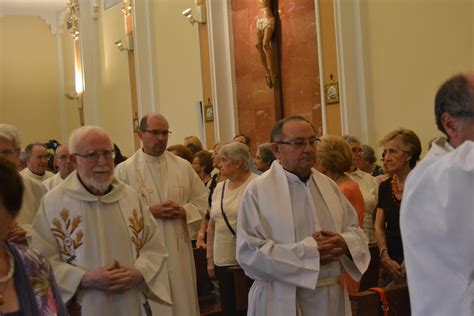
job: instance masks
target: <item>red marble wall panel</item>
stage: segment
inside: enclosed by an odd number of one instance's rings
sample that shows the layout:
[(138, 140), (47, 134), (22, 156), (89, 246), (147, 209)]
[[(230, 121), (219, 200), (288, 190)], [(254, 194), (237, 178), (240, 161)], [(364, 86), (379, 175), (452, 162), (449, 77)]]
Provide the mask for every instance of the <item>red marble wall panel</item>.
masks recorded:
[(313, 123), (316, 128), (322, 133), (321, 99), (318, 56), (316, 27), (315, 6), (314, 0), (287, 0), (283, 1), (279, 1), (279, 7), (281, 26), (281, 59), (280, 64), (283, 101), (283, 116), (296, 115), (301, 115)]
[(276, 120), (275, 111), (274, 91), (266, 86), (264, 69), (261, 63), (256, 46), (256, 17), (258, 12), (256, 0), (234, 0), (232, 3), (232, 21), (235, 70), (239, 132), (247, 134), (252, 138), (252, 152), (255, 152), (255, 148), (257, 144), (268, 142), (271, 129)]
[[(273, 44), (278, 40), (280, 59), (278, 78), (281, 90), (283, 111), (284, 116), (296, 114), (301, 115), (311, 121), (319, 130), (322, 124), (321, 113), (318, 58), (317, 49), (314, 0), (286, 0), (278, 2), (278, 11), (277, 15), (280, 20), (276, 26), (282, 28), (275, 32)], [(253, 140), (253, 152), (257, 144), (268, 142), (271, 129), (276, 120), (275, 91), (266, 86), (264, 69), (256, 48), (256, 18), (258, 11), (256, 0), (232, 0), (232, 20), (236, 89), (239, 132), (249, 134)]]

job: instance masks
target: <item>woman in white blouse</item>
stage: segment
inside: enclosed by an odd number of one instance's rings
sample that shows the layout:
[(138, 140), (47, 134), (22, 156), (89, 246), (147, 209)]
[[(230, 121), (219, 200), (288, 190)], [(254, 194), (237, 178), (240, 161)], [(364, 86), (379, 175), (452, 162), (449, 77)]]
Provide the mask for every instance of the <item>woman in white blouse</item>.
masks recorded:
[(213, 194), (208, 227), (208, 242), (207, 253), (208, 271), (210, 276), (217, 279), (221, 297), (222, 311), (222, 315), (237, 315), (235, 301), (235, 297), (233, 275), (228, 270), (229, 267), (238, 265), (235, 255), (236, 251), (236, 239), (235, 235), (237, 219), (237, 214), (242, 194), (246, 186), (257, 176), (249, 171), (250, 163), (250, 154), (247, 146), (238, 142), (234, 142), (223, 146), (220, 150), (220, 164), (219, 164), (221, 175), (228, 180), (218, 183)]

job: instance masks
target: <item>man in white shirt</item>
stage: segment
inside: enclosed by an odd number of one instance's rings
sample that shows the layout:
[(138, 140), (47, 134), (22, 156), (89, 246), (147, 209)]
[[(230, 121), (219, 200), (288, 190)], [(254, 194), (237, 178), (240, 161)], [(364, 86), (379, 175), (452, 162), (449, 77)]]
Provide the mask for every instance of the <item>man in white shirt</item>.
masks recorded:
[(446, 133), (450, 143), (455, 149), (434, 159), (426, 159), (410, 173), (406, 181), (400, 213), (400, 223), (412, 312), (413, 316), (430, 315), (474, 315), (474, 237), (473, 233), (474, 199), (473, 191), (474, 179), (474, 107), (474, 72), (455, 76), (444, 83), (438, 92), (436, 98), (436, 120), (439, 129)]
[(47, 170), (49, 155), (46, 147), (41, 143), (30, 143), (25, 148), (25, 154), (27, 163), (27, 167), (21, 171), (21, 175), (26, 175), (32, 178), (41, 182), (49, 178), (54, 176), (54, 173)]
[(38, 250), (50, 260), (64, 301), (69, 303), (69, 309), (73, 306), (83, 315), (150, 315), (149, 299), (170, 306), (171, 302), (167, 288), (168, 278), (166, 262), (166, 250), (162, 242), (161, 235), (156, 224), (136, 192), (113, 176), (115, 154), (112, 141), (103, 129), (91, 126), (84, 126), (73, 131), (70, 138), (69, 145), (77, 164), (77, 171), (73, 172), (59, 187), (46, 193), (33, 225), (33, 235), (31, 247)]
[[(42, 184), (38, 181), (30, 177), (20, 173), (22, 177), (24, 188), (22, 207), (18, 216), (15, 226), (11, 229), (8, 237), (11, 242), (24, 243), (31, 229), (31, 225), (33, 221), (40, 204), (41, 198), (45, 195), (46, 191)], [(19, 133), (16, 127), (8, 124), (0, 124), (0, 156), (1, 156), (16, 165), (19, 165), (20, 146), (21, 146)]]
[(54, 161), (55, 164), (58, 168), (58, 173), (52, 177), (45, 180), (43, 184), (48, 191), (50, 190), (64, 181), (64, 179), (76, 169), (76, 165), (75, 160), (69, 151), (69, 146), (66, 144), (60, 146), (55, 150)]
[(131, 157), (117, 166), (116, 173), (117, 177), (137, 190), (144, 200), (163, 233), (163, 238), (169, 254), (168, 261), (171, 297), (173, 305), (169, 308), (162, 305), (152, 304), (153, 313), (157, 315), (190, 316), (199, 316), (199, 307), (197, 295), (194, 260), (189, 230), (198, 230), (208, 205), (208, 193), (204, 185), (192, 167), (190, 163), (166, 150), (170, 132), (167, 120), (161, 114), (148, 114), (142, 118), (138, 134), (144, 146)]
[(474, 140), (474, 127), (466, 123), (466, 119), (473, 116), (472, 105), (469, 100), (474, 84), (474, 71), (468, 73), (455, 75), (442, 84), (436, 95), (434, 108), (436, 123), (439, 130), (446, 135), (447, 140), (441, 137), (436, 139), (432, 142), (431, 147), (425, 156), (424, 159), (444, 154), (451, 151), (459, 146), (466, 140)]
[(353, 279), (359, 280), (367, 268), (370, 258), (366, 237), (359, 226), (355, 210), (343, 196), (334, 182), (312, 168), (316, 159), (316, 146), (318, 139), (312, 126), (307, 120), (299, 116), (292, 116), (279, 121), (274, 125), (271, 136), (272, 149), (277, 159), (268, 171), (249, 184), (243, 196), (238, 215), (237, 238), (237, 260), (248, 276), (255, 280), (250, 291), (248, 315), (283, 315), (287, 316), (302, 315), (351, 315), (351, 309), (346, 288), (339, 284), (339, 278), (343, 272), (349, 273)]

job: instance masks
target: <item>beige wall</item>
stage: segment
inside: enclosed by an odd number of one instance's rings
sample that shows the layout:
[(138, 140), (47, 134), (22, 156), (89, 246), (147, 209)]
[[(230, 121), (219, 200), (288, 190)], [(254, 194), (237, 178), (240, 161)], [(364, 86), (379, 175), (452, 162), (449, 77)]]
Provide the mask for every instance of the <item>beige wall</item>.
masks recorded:
[(195, 6), (193, 0), (156, 0), (150, 2), (153, 20), (152, 25), (156, 66), (154, 76), (155, 91), (158, 102), (155, 106), (156, 110), (164, 115), (169, 120), (170, 130), (174, 133), (170, 136), (169, 145), (183, 142), (185, 137), (191, 135), (199, 135), (195, 105), (195, 101), (202, 101), (202, 85), (199, 46), (199, 41), (197, 25), (192, 26), (180, 13), (189, 6), (195, 15)]
[(126, 39), (124, 21), (124, 16), (121, 10), (122, 6), (118, 5), (100, 14), (98, 22), (99, 28), (99, 48), (100, 56), (99, 60), (100, 68), (96, 74), (100, 76), (99, 85), (99, 106), (98, 113), (100, 125), (111, 134), (113, 140), (120, 148), (124, 155), (129, 156), (135, 151), (133, 140), (133, 131), (131, 102), (130, 81), (127, 53), (126, 51), (119, 51), (115, 45), (115, 41), (120, 40), (127, 46)]
[(23, 145), (36, 141), (44, 142), (54, 138), (62, 142), (60, 138), (59, 109), (59, 95), (63, 93), (59, 91), (57, 50), (55, 35), (51, 33), (47, 24), (40, 17), (12, 16), (2, 16), (0, 20), (0, 78), (0, 122), (12, 124), (18, 127), (21, 133)]
[(474, 69), (474, 23), (472, 18), (474, 11), (474, 2), (463, 0), (382, 0), (362, 0), (361, 5), (361, 19), (364, 42), (366, 71), (369, 143), (374, 145), (388, 132), (399, 127), (406, 127), (414, 130), (421, 139), (424, 152), (426, 152), (428, 140), (439, 135), (434, 122), (433, 102), (436, 91), (442, 82), (453, 74)]
[[(65, 23), (62, 27), (61, 39), (61, 43), (63, 67), (64, 93), (68, 93), (73, 96), (75, 92), (75, 83), (74, 60), (74, 40), (71, 35), (66, 29)], [(64, 125), (66, 130), (62, 133), (65, 135), (69, 135), (76, 128), (80, 126), (79, 112), (78, 110), (79, 104), (77, 100), (70, 100), (64, 97), (64, 108), (66, 121)]]

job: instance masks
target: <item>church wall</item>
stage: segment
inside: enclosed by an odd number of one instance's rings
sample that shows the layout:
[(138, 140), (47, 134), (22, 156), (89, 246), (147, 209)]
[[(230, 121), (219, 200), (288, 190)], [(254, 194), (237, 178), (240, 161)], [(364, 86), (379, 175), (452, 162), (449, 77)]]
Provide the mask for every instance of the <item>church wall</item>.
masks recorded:
[(435, 93), (444, 80), (456, 73), (474, 70), (474, 42), (473, 2), (461, 0), (443, 1), (391, 1), (363, 0), (361, 4), (361, 16), (364, 38), (366, 83), (367, 83), (367, 100), (369, 143), (374, 146), (386, 133), (396, 128), (403, 127), (413, 129), (421, 139), (424, 153), (430, 139), (441, 134), (435, 127), (433, 110)]
[(166, 117), (170, 125), (171, 134), (168, 145), (183, 143), (184, 137), (192, 135), (199, 135), (195, 103), (202, 100), (202, 86), (198, 30), (197, 25), (192, 26), (181, 13), (185, 8), (192, 8), (195, 15), (194, 0), (157, 0), (150, 1), (151, 19), (151, 25), (153, 36), (155, 71), (154, 76), (155, 92), (158, 102), (155, 106), (155, 110)]
[(62, 141), (60, 137), (59, 112), (59, 94), (64, 94), (59, 91), (57, 50), (56, 45), (56, 36), (52, 34), (47, 24), (40, 17), (16, 16), (1, 16), (0, 21), (0, 78), (0, 122), (12, 124), (18, 127), (21, 133), (23, 145), (36, 141), (45, 142), (52, 138)]
[(122, 40), (124, 46), (128, 46), (125, 30), (124, 21), (124, 15), (121, 10), (123, 6), (119, 5), (105, 11), (100, 11), (98, 22), (98, 35), (100, 68), (95, 75), (100, 76), (99, 85), (99, 107), (98, 111), (100, 120), (100, 125), (111, 134), (113, 140), (120, 148), (124, 155), (129, 156), (135, 151), (133, 140), (133, 129), (131, 104), (130, 79), (128, 63), (127, 51), (120, 51), (114, 43), (119, 40)]
[[(61, 37), (61, 43), (64, 85), (64, 93), (68, 93), (73, 96), (75, 92), (75, 82), (74, 59), (74, 39), (66, 28), (66, 24), (61, 26), (62, 32), (59, 36)], [(64, 97), (64, 108), (66, 121), (64, 125), (66, 129), (63, 134), (66, 135), (64, 141), (68, 141), (68, 137), (73, 130), (80, 126), (79, 112), (78, 109), (79, 105), (78, 100), (70, 100)], [(60, 97), (63, 96), (60, 90)]]

